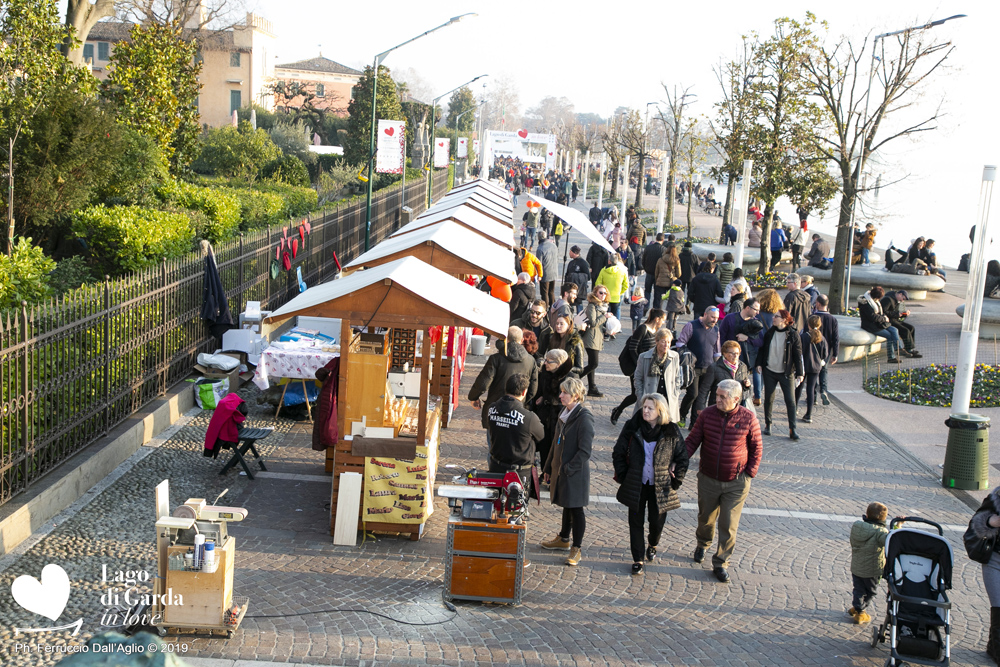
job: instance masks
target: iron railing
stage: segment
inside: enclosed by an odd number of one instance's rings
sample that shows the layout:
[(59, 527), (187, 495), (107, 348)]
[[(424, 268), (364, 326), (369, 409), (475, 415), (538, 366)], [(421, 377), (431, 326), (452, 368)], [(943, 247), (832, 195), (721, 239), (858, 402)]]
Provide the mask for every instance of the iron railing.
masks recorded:
[[(5, 503), (59, 464), (103, 436), (189, 374), (199, 352), (214, 351), (216, 343), (200, 316), (203, 297), (204, 259), (195, 252), (183, 259), (165, 261), (157, 268), (87, 286), (39, 306), (0, 313), (0, 504)], [(308, 286), (331, 279), (336, 271), (333, 252), (343, 265), (363, 252), (365, 206), (363, 201), (329, 209), (307, 216), (312, 230), (294, 259), (291, 272), (282, 270), (277, 279), (270, 279), (270, 264), (285, 233), (283, 227), (254, 230), (213, 249), (234, 318), (249, 301), (260, 301), (262, 309), (276, 310), (298, 293), (297, 267)], [(371, 241), (374, 245), (401, 226), (403, 205), (411, 207), (414, 216), (425, 209), (426, 181), (422, 179), (406, 185), (405, 200), (401, 185), (382, 190), (373, 199)], [(431, 195), (435, 201), (445, 194), (447, 185), (444, 171), (435, 174)], [(298, 238), (299, 218), (287, 223), (288, 238)]]

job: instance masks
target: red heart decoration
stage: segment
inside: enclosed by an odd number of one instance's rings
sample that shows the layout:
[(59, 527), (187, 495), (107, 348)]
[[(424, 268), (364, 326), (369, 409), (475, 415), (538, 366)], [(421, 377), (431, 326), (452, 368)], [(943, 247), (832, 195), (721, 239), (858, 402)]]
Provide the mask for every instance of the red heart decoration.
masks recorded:
[(553, 155), (553, 152), (549, 152), (548, 155), (551, 156)]
[(298, 229), (299, 234), (299, 238), (300, 238), (302, 242), (304, 248), (304, 239), (305, 231), (304, 227), (300, 226)]
[(389, 136), (393, 136), (394, 134), (394, 127), (389, 127), (384, 130), (384, 132)]
[(284, 226), (282, 229), (283, 233), (283, 237), (287, 239), (288, 235), (288, 226)]
[(297, 255), (297, 253), (299, 245), (299, 240), (293, 238), (291, 244), (292, 252), (292, 256), (294, 259)]
[(522, 129), (517, 132), (517, 133), (520, 138), (526, 138), (528, 134), (527, 130), (523, 129)]
[(444, 143), (443, 142), (439, 142), (438, 145), (439, 147), (443, 147), (444, 145)]

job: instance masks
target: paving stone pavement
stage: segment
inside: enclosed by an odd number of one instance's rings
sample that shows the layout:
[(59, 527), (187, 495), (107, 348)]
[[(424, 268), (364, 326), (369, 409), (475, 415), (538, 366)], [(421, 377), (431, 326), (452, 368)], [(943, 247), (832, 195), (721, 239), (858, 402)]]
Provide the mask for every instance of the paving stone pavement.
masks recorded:
[[(260, 443), (272, 473), (252, 481), (234, 474), (219, 478), (220, 462), (201, 457), (202, 440), (209, 413), (199, 413), (81, 508), (57, 517), (55, 528), (18, 556), (0, 563), (0, 591), (21, 574), (37, 575), (47, 562), (66, 568), (73, 588), (62, 619), (84, 619), (82, 634), (50, 633), (44, 641), (60, 645), (80, 643), (99, 630), (103, 610), (101, 568), (154, 570), (153, 487), (169, 477), (174, 505), (191, 496), (212, 498), (227, 486), (231, 490), (222, 502), (248, 508), (248, 521), (229, 526), (237, 541), (236, 590), (250, 598), (249, 616), (233, 638), (173, 637), (188, 646), (182, 656), (332, 665), (420, 664), (465, 666), (487, 664), (561, 665), (882, 665), (889, 652), (868, 647), (869, 628), (850, 624), (849, 523), (872, 499), (885, 502), (893, 515), (919, 515), (956, 528), (966, 524), (972, 510), (940, 485), (916, 459), (869, 433), (837, 404), (818, 410), (813, 424), (800, 426), (801, 442), (767, 436), (763, 464), (750, 492), (731, 566), (732, 584), (720, 584), (712, 577), (709, 564), (693, 564), (697, 457), (680, 492), (683, 508), (670, 514), (657, 560), (639, 577), (631, 577), (626, 510), (614, 502), (591, 502), (582, 565), (567, 568), (561, 554), (539, 550), (537, 543), (557, 531), (560, 511), (547, 503), (534, 510), (528, 532), (532, 565), (525, 578), (523, 603), (516, 607), (459, 602), (453, 615), (442, 604), (447, 507), (440, 501), (419, 543), (387, 535), (366, 539), (358, 548), (333, 546), (328, 530), (330, 481), (323, 472), (322, 455), (310, 449), (309, 425), (279, 419), (276, 434)], [(945, 532), (955, 551), (952, 657), (956, 665), (984, 665), (988, 609), (977, 566), (965, 558), (958, 529)], [(628, 390), (626, 379), (617, 375), (617, 357), (624, 333), (601, 353), (600, 385), (607, 398), (588, 400), (598, 424), (592, 467), (592, 496), (614, 496), (610, 454), (618, 430), (609, 423), (610, 410)], [(442, 435), (441, 464), (481, 465), (486, 452), (477, 412), (464, 403)], [(37, 627), (39, 617), (23, 611), (5, 594), (0, 596), (0, 664), (29, 665), (52, 664), (58, 656), (15, 651), (14, 627)], [(462, 393), (467, 391), (483, 358), (471, 358)], [(263, 409), (252, 413), (253, 425), (274, 424)], [(785, 424), (782, 403), (775, 402), (775, 427)], [(375, 612), (419, 625), (407, 625), (357, 610)], [(878, 598), (873, 616), (884, 614), (885, 600)]]

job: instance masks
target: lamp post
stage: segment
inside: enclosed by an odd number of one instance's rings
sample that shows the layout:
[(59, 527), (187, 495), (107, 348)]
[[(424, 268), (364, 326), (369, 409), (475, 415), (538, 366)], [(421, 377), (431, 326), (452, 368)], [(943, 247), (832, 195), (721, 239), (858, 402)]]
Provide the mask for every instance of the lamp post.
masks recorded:
[[(874, 37), (868, 85), (865, 100), (865, 107), (860, 126), (865, 132), (868, 119), (868, 109), (875, 66), (877, 43), (887, 37), (933, 28), (953, 19), (967, 17), (963, 13), (920, 25), (880, 34)], [(846, 277), (844, 289), (844, 297), (849, 304), (850, 300), (850, 289), (853, 252), (855, 219), (858, 199), (858, 192), (856, 189), (852, 204), (850, 224), (851, 229), (849, 239)], [(855, 171), (855, 183), (860, 182), (866, 161), (865, 148), (865, 142), (863, 139)]]
[(452, 18), (447, 22), (378, 54), (374, 57), (371, 108), (370, 138), (367, 169), (368, 169), (368, 178), (366, 192), (365, 252), (370, 249), (370, 237), (372, 206), (373, 182), (373, 162), (375, 151), (375, 135), (377, 122), (376, 115), (377, 85), (379, 67), (389, 53), (399, 48), (470, 16), (476, 16), (476, 13), (467, 13)]
[[(647, 135), (649, 128), (649, 106), (658, 104), (656, 102), (649, 102), (646, 106), (642, 135), (642, 141), (640, 151), (638, 169), (639, 167), (639, 179), (636, 186), (641, 190), (645, 185), (639, 181), (645, 181), (644, 172), (645, 172), (646, 144)], [(642, 199), (641, 191), (638, 195), (641, 203)]]
[(430, 160), (431, 168), (429, 173), (426, 205), (430, 208), (433, 183), (433, 163), (436, 146), (436, 107), (438, 102), (445, 97), (455, 91), (478, 80), (487, 76), (487, 73), (476, 77), (452, 89), (433, 99), (431, 103), (431, 131)]

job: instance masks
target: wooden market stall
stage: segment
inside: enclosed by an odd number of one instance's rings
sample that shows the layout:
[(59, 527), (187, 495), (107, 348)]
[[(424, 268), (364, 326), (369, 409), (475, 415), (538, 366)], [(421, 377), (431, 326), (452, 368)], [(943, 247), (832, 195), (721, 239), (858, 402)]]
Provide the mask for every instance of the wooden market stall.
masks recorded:
[(499, 197), (481, 189), (477, 190), (455, 193), (450, 193), (435, 203), (435, 207), (444, 207), (450, 204), (455, 203), (477, 202), (482, 204), (488, 208), (502, 214), (506, 213), (509, 218), (513, 213), (513, 206), (511, 202), (505, 198)]
[(457, 186), (451, 190), (448, 194), (464, 192), (474, 190), (485, 190), (501, 197), (509, 198), (509, 192), (502, 186), (497, 183), (488, 180), (480, 179), (475, 179)]
[[(407, 257), (308, 289), (264, 320), (273, 325), (300, 315), (341, 319), (341, 349), (338, 398), (338, 442), (331, 454), (328, 450), (333, 476), (331, 503), (331, 535), (334, 531), (342, 473), (360, 473), (362, 482), (359, 527), (366, 530), (409, 534), (411, 539), (418, 539), (432, 510), (442, 400), (432, 393), (442, 387), (443, 336), (437, 338), (433, 354), (431, 327), (477, 327), (499, 338), (506, 337), (510, 308), (504, 303), (418, 259)], [(423, 330), (419, 367), (419, 397), (416, 402), (395, 400), (386, 382), (391, 356), (390, 333), (394, 328)], [(377, 437), (352, 435), (363, 421), (367, 429), (379, 429)], [(376, 328), (386, 328), (384, 335), (371, 333)], [(370, 333), (353, 332), (352, 325)]]
[(494, 222), (513, 229), (513, 212), (505, 210), (494, 204), (485, 202), (478, 197), (472, 196), (464, 199), (453, 198), (449, 200), (443, 199), (423, 213), (421, 217), (432, 215), (462, 207), (468, 207), (483, 215), (488, 217)]
[(514, 228), (505, 225), (467, 205), (463, 205), (458, 207), (441, 211), (427, 212), (402, 227), (392, 235), (393, 238), (408, 234), (432, 225), (438, 224), (444, 221), (450, 220), (509, 250), (514, 249)]

